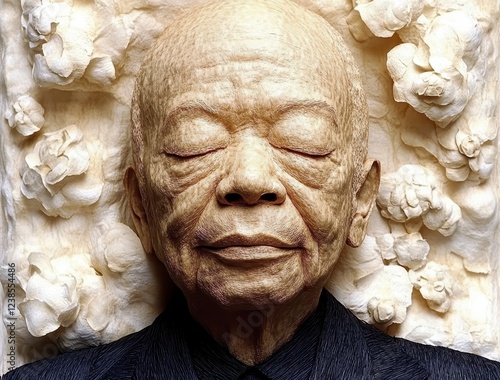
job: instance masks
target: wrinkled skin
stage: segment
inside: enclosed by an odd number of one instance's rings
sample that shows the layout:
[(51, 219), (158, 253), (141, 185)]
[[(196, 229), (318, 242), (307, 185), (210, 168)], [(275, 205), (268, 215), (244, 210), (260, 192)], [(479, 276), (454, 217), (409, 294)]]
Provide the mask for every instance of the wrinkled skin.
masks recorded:
[[(184, 292), (194, 318), (219, 341), (222, 333), (235, 330), (231, 325), (236, 315), (270, 305), (277, 310), (256, 332), (253, 339), (225, 342), (233, 354), (244, 362), (255, 363), (263, 360), (290, 337), (303, 319), (316, 307), (321, 290), (350, 234), (358, 241), (363, 234), (378, 184), (378, 166), (368, 162), (365, 185), (353, 192), (354, 167), (348, 101), (342, 89), (348, 82), (335, 57), (336, 52), (319, 47), (332, 43), (325, 34), (326, 22), (315, 24), (308, 19), (306, 36), (296, 20), (305, 10), (294, 8), (288, 12), (289, 3), (251, 1), (236, 5), (227, 2), (185, 20), (185, 24), (171, 29), (165, 55), (167, 64), (162, 69), (166, 79), (155, 93), (159, 94), (148, 110), (153, 114), (141, 120), (153, 120), (154, 125), (146, 127), (143, 160), (143, 184), (139, 185), (133, 168), (129, 171), (127, 181), (138, 232), (147, 251), (149, 246), (165, 265), (173, 281)], [(223, 20), (217, 26), (205, 27), (204, 18)], [(156, 51), (148, 60), (163, 61)], [(222, 40), (220, 27), (230, 30)]]

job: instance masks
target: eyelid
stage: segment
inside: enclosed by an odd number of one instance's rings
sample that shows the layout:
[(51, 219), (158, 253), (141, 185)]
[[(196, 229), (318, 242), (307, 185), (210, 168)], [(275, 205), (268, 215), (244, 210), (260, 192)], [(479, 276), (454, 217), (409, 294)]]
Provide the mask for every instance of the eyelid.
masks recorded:
[(289, 152), (311, 157), (326, 157), (335, 151), (335, 145), (332, 135), (335, 128), (330, 124), (335, 121), (324, 115), (319, 115), (315, 112), (301, 110), (299, 114), (293, 111), (281, 117), (274, 124), (268, 137), (270, 144), (278, 148), (289, 151)]
[(204, 149), (199, 152), (171, 152), (166, 149), (162, 149), (161, 152), (163, 155), (179, 159), (187, 159), (192, 158), (201, 157), (225, 148), (226, 147), (218, 147), (214, 148), (210, 147), (212, 148)]
[(332, 154), (335, 150), (336, 149), (331, 149), (329, 150), (325, 153), (318, 153), (309, 151), (301, 150), (300, 150), (296, 148), (285, 147), (281, 147), (273, 145), (274, 146), (279, 149), (293, 154), (310, 158), (322, 158), (327, 157)]
[(210, 115), (194, 110), (192, 114), (186, 114), (184, 109), (181, 115), (176, 115), (177, 120), (171, 119), (171, 123), (163, 138), (161, 153), (167, 156), (184, 159), (199, 157), (227, 147), (229, 140), (229, 136), (227, 131), (223, 124)]

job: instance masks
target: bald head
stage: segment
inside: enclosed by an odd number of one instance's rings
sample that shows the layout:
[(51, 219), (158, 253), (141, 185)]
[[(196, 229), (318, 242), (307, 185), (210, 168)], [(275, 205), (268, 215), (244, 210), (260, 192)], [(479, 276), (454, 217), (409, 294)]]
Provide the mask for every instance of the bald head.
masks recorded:
[[(125, 179), (136, 229), (146, 251), (156, 253), (190, 304), (190, 311), (205, 320), (207, 310), (226, 310), (234, 318), (234, 313), (266, 305), (298, 306), (301, 314), (283, 312), (296, 322), (315, 308), (322, 288), (346, 243), (356, 246), (362, 243), (378, 185), (378, 165), (370, 160), (365, 161), (367, 137), (367, 109), (359, 78), (352, 58), (340, 37), (325, 20), (291, 2), (284, 0), (225, 0), (212, 2), (193, 10), (169, 26), (145, 59), (136, 84), (132, 106), (135, 169), (129, 168)], [(281, 342), (273, 338), (261, 343), (267, 347), (251, 347), (238, 339), (228, 343), (231, 353), (250, 364), (267, 358)], [(209, 326), (220, 317), (206, 320)], [(273, 334), (255, 334), (260, 337)]]
[[(211, 91), (219, 98), (219, 107), (224, 108), (224, 98), (228, 101), (227, 107), (239, 103), (238, 96), (245, 96), (244, 92), (235, 95), (235, 89), (243, 85), (242, 81), (252, 81), (266, 84), (265, 77), (270, 72), (275, 73), (282, 69), (282, 81), (294, 80), (302, 85), (326, 84), (328, 91), (317, 90), (316, 99), (329, 98), (335, 103), (336, 123), (345, 131), (344, 142), (353, 146), (351, 158), (354, 168), (353, 190), (357, 189), (360, 183), (362, 165), (366, 156), (368, 124), (366, 103), (359, 75), (352, 57), (339, 34), (322, 18), (290, 1), (282, 0), (225, 0), (211, 2), (192, 10), (168, 26), (145, 58), (137, 80), (132, 103), (133, 155), (140, 182), (143, 182), (143, 160), (151, 141), (156, 141), (168, 121), (169, 111), (197, 96), (189, 91), (190, 87), (211, 75), (220, 81)], [(268, 83), (269, 92), (264, 94), (272, 100), (283, 95), (277, 87)], [(229, 62), (237, 71), (247, 73), (237, 78), (228, 73)], [(300, 96), (300, 86), (296, 86), (297, 94), (291, 93), (285, 85), (280, 89), (289, 96)]]

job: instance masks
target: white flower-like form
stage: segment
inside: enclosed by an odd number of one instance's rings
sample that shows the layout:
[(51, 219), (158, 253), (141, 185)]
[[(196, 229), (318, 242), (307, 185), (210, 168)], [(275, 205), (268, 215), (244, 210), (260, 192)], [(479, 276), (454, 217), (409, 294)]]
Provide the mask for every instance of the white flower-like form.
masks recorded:
[(144, 251), (137, 235), (126, 225), (119, 223), (104, 223), (97, 226), (90, 234), (90, 252), (63, 252), (51, 258), (46, 254), (35, 252), (28, 257), (29, 266), (18, 272), (19, 285), (26, 293), (25, 299), (20, 303), (19, 308), (29, 330), (20, 329), (19, 337), (29, 342), (32, 336), (45, 337), (63, 351), (68, 351), (110, 342), (142, 329), (151, 323), (165, 307), (166, 293), (165, 269), (154, 256), (148, 256)]
[(458, 151), (469, 158), (474, 158), (478, 156), (480, 152), (481, 142), (477, 135), (471, 134), (466, 134), (460, 131), (456, 136), (456, 142), (458, 147)]
[[(491, 123), (490, 118), (486, 117), (473, 119), (470, 120), (464, 117), (445, 129), (438, 129), (436, 132), (437, 141), (442, 148), (437, 157), (440, 162), (446, 169), (446, 174), (449, 179), (456, 181), (463, 181), (469, 178), (477, 177), (481, 180), (488, 178), (492, 171), (496, 161), (497, 149), (492, 141), (496, 136), (496, 126)], [(472, 171), (475, 176), (470, 176)]]
[(414, 123), (410, 122), (403, 130), (401, 136), (403, 141), (410, 146), (423, 148), (433, 155), (445, 169), (447, 178), (457, 182), (467, 180), (481, 182), (490, 177), (496, 163), (497, 148), (493, 142), (497, 134), (496, 120), (489, 112), (484, 112), (480, 114), (472, 116), (465, 114), (446, 128), (436, 128), (434, 124), (423, 117), (417, 118)]
[(57, 273), (54, 269), (48, 256), (42, 253), (34, 252), (29, 255), (28, 260), (29, 264), (27, 276), (28, 278), (23, 281), (21, 276), (20, 284), (25, 293), (25, 298), (19, 305), (20, 312), (26, 320), (26, 324), (30, 334), (36, 337), (44, 336), (57, 330), (61, 327), (66, 327), (72, 324), (76, 320), (79, 309), (79, 305), (77, 291), (77, 281), (71, 274), (61, 273)]
[(391, 37), (395, 32), (405, 27), (418, 18), (422, 13), (424, 8), (425, 2), (421, 0), (355, 0), (355, 10), (359, 12), (361, 18), (368, 28), (375, 36), (385, 38)]
[(54, 84), (61, 85), (66, 85), (82, 77), (90, 62), (90, 58), (93, 50), (92, 42), (88, 34), (81, 31), (76, 30), (65, 34), (65, 40), (58, 34), (53, 35), (49, 41), (42, 45), (42, 50), (43, 54), (35, 54), (34, 61), (33, 75), (36, 82), (43, 87), (49, 87)]
[(393, 91), (395, 100), (399, 102), (407, 102), (417, 111), (424, 114), (441, 126), (445, 126), (457, 118), (464, 109), (469, 99), (469, 90), (467, 84), (467, 78), (451, 65), (441, 69), (439, 71), (416, 65), (414, 59), (418, 49), (413, 43), (405, 43), (395, 47), (388, 53), (387, 66), (394, 83)]
[(451, 305), (452, 287), (452, 280), (448, 266), (438, 264), (432, 261), (429, 261), (426, 266), (418, 270), (410, 270), (409, 274), (411, 281), (414, 286), (421, 294), (424, 299), (426, 299), (428, 306), (432, 309), (440, 313), (444, 313), (448, 311)]
[(383, 176), (381, 182), (377, 203), (381, 210), (382, 216), (397, 222), (403, 223), (420, 218), (425, 226), (432, 230), (436, 230), (445, 236), (453, 234), (462, 215), (459, 206), (441, 192), (437, 186), (437, 181), (430, 171), (419, 165), (404, 165), (397, 171)]
[(6, 110), (5, 117), (7, 118), (9, 126), (15, 129), (24, 136), (29, 136), (41, 129), (45, 121), (44, 116), (44, 109), (35, 99), (28, 95), (21, 95), (12, 106), (13, 112), (10, 110)]
[(416, 111), (423, 113), (441, 127), (445, 127), (450, 123), (458, 118), (468, 103), (474, 89), (473, 84), (468, 82), (468, 72), (476, 62), (480, 47), (481, 36), (478, 21), (466, 12), (457, 10), (438, 16), (432, 20), (425, 35), (419, 43), (418, 47), (412, 43), (405, 43), (397, 46), (388, 53), (387, 66), (394, 83), (394, 97), (396, 101), (409, 103)]
[(475, 173), (481, 180), (489, 178), (496, 162), (497, 149), (492, 143), (487, 136), (479, 135), (469, 130), (465, 131), (458, 129), (455, 136), (454, 141), (447, 141), (445, 133), (438, 133), (438, 141), (444, 148), (450, 150), (444, 161), (446, 169), (447, 177), (455, 181), (463, 181), (467, 179), (471, 172)]
[(113, 83), (117, 75), (115, 64), (122, 61), (133, 31), (128, 25), (127, 17), (107, 2), (88, 2), (73, 7), (73, 0), (22, 0), (22, 7), (23, 11), (22, 24), (25, 37), (31, 50), (30, 60), (33, 65), (33, 77), (37, 84), (43, 87), (56, 88), (63, 86), (69, 86), (74, 83), (76, 88), (91, 88), (107, 86)]
[(357, 285), (358, 289), (364, 293), (364, 297), (369, 297), (365, 305), (368, 319), (369, 322), (387, 325), (394, 323), (402, 323), (406, 318), (407, 309), (411, 304), (411, 296), (412, 286), (409, 280), (408, 274), (405, 269), (397, 265), (383, 266), (383, 270), (375, 273), (359, 281)]
[(438, 70), (449, 66), (450, 62), (458, 70), (463, 74), (471, 70), (478, 58), (482, 41), (484, 37), (477, 19), (465, 10), (456, 10), (444, 13), (432, 20), (423, 39), (423, 44), (419, 44), (419, 50), (423, 51), (417, 55), (416, 59), (421, 59), (420, 66), (425, 62), (429, 62), (430, 66)]
[(472, 172), (477, 173), (478, 177), (482, 180), (489, 178), (491, 174), (496, 163), (497, 152), (497, 148), (490, 142), (489, 142), (482, 145), (480, 150), (477, 156), (469, 159), (468, 162), (469, 167)]
[(53, 3), (49, 0), (26, 0), (21, 2), (23, 11), (21, 22), (24, 33), (30, 48), (35, 49), (40, 45), (48, 41), (56, 31), (60, 18), (69, 16), (71, 10), (70, 6), (64, 3)]
[[(446, 169), (446, 176), (453, 181), (465, 181), (473, 172), (481, 180), (489, 178), (496, 162), (497, 153), (497, 149), (491, 140), (495, 138), (496, 133), (488, 134), (481, 133), (482, 128), (477, 120), (472, 126), (474, 130), (463, 120), (458, 120), (451, 132), (438, 131), (437, 135), (439, 143), (443, 148), (448, 149), (442, 157), (438, 157), (443, 163)], [(455, 135), (453, 139), (453, 132)]]
[(109, 342), (136, 331), (151, 323), (154, 319), (164, 308), (165, 294), (165, 274), (163, 266), (158, 262), (156, 258), (147, 256), (137, 235), (126, 225), (119, 223), (112, 223), (98, 226), (91, 238), (92, 251), (91, 256), (91, 262), (96, 271), (101, 274), (105, 289), (99, 294), (90, 294), (84, 317), (87, 323), (96, 331), (100, 331), (103, 342)]
[[(41, 87), (51, 87), (55, 85), (66, 85), (83, 76), (90, 62), (93, 51), (93, 39), (90, 35), (92, 31), (82, 25), (92, 24), (91, 20), (85, 21), (84, 13), (75, 16), (70, 3), (62, 2), (53, 2), (49, 0), (26, 0), (23, 4), (23, 12), (22, 23), (26, 38), (34, 54), (33, 78)], [(103, 64), (96, 61), (99, 66)]]
[(425, 265), (430, 248), (430, 247), (426, 240), (417, 231), (409, 234), (404, 234), (399, 236), (395, 236), (391, 234), (385, 234), (376, 238), (378, 249), (379, 249), (383, 259), (389, 262), (396, 260), (401, 265), (413, 269), (417, 269)]
[(393, 300), (388, 300), (380, 299), (377, 297), (372, 297), (367, 304), (368, 312), (377, 323), (384, 324), (391, 322), (394, 318), (396, 314), (396, 306)]
[(365, 240), (359, 248), (355, 249), (347, 247), (341, 256), (330, 278), (325, 286), (332, 294), (359, 318), (367, 322), (381, 324), (386, 326), (393, 323), (400, 323), (405, 320), (407, 309), (411, 302), (411, 297), (413, 288), (406, 269), (398, 265), (385, 265), (377, 246), (377, 242), (374, 237), (367, 235)]
[(50, 216), (60, 216), (70, 218), (79, 207), (91, 205), (99, 199), (103, 186), (102, 182), (88, 184), (83, 175), (89, 167), (90, 157), (82, 132), (78, 127), (72, 125), (58, 131), (44, 134), (41, 140), (37, 142), (32, 152), (26, 155), (20, 173), (22, 178), (21, 191), (28, 199), (36, 199), (39, 203), (43, 212)]

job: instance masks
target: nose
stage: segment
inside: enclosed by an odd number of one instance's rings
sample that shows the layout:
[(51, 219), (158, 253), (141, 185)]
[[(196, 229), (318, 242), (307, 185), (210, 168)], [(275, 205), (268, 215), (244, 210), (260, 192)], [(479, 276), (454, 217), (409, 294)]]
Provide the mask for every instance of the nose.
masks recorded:
[(273, 160), (271, 153), (266, 151), (265, 147), (259, 146), (259, 144), (251, 143), (244, 147), (240, 147), (237, 152), (239, 157), (230, 165), (227, 176), (222, 179), (217, 186), (216, 191), (217, 200), (220, 204), (227, 205), (244, 205), (273, 204), (277, 205), (283, 203), (286, 197), (286, 190), (282, 184), (276, 176), (276, 166)]

